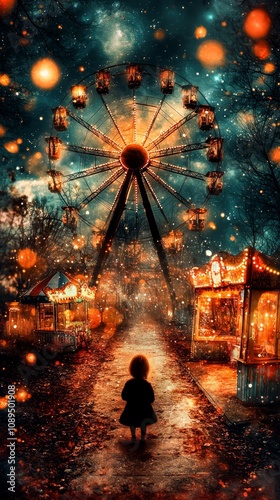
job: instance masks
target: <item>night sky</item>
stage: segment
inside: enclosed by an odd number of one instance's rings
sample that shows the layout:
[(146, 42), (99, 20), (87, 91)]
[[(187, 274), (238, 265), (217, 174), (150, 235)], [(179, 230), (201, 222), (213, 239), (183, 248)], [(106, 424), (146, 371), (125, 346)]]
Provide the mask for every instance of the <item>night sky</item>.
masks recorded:
[[(244, 53), (253, 42), (244, 32), (244, 20), (252, 8), (265, 6), (267, 11), (275, 14), (276, 2), (226, 2), (218, 0), (174, 1), (131, 1), (114, 2), (92, 1), (63, 1), (59, 3), (49, 0), (40, 2), (32, 1), (19, 1), (9, 10), (7, 5), (14, 2), (3, 2), (2, 12), (1, 73), (8, 77), (8, 82), (2, 78), (1, 90), (4, 106), (1, 112), (2, 183), (9, 192), (27, 195), (30, 202), (35, 196), (50, 197), (51, 203), (61, 207), (61, 199), (47, 190), (48, 159), (45, 150), (45, 138), (52, 133), (52, 108), (63, 102), (69, 103), (69, 88), (82, 79), (87, 83), (94, 80), (86, 75), (92, 75), (99, 69), (119, 65), (124, 70), (126, 64), (136, 62), (147, 66), (169, 68), (175, 71), (175, 79), (183, 85), (185, 81), (199, 87), (200, 103), (207, 102), (215, 108), (215, 114), (220, 135), (224, 140), (224, 157), (221, 170), (225, 172), (223, 193), (205, 202), (205, 185), (202, 190), (200, 181), (190, 181), (186, 190), (180, 185), (182, 179), (163, 178), (197, 206), (205, 204), (208, 210), (208, 219), (205, 231), (200, 234), (190, 234), (174, 207), (166, 195), (163, 204), (170, 223), (168, 229), (179, 226), (187, 235), (188, 246), (192, 246), (192, 239), (200, 238), (203, 254), (210, 255), (221, 249), (236, 253), (244, 248), (244, 240), (239, 237), (237, 226), (239, 215), (242, 176), (232, 158), (230, 148), (240, 132), (237, 115), (233, 112), (235, 97), (239, 93), (238, 82), (235, 90), (232, 72), (234, 57), (232, 51), (235, 45), (244, 43)], [(57, 65), (59, 74), (57, 82), (45, 89), (32, 78), (32, 70), (37, 62), (44, 58), (49, 58)], [(98, 203), (89, 215), (85, 228), (92, 224), (95, 230), (103, 229), (99, 219), (103, 209), (107, 211), (116, 194), (111, 190), (111, 198), (98, 198)], [(120, 88), (112, 90), (111, 103), (118, 120), (123, 120), (126, 112), (127, 91)], [(215, 41), (219, 43), (220, 56), (210, 63), (201, 59), (198, 52), (203, 43)], [(86, 162), (82, 165), (63, 157), (59, 167), (64, 174), (92, 165), (87, 158), (79, 161)], [(83, 116), (92, 123), (99, 119), (98, 103), (90, 101)], [(204, 166), (200, 167), (201, 157), (193, 158), (191, 154), (187, 160), (188, 168), (205, 172), (212, 169), (204, 160)], [(67, 137), (70, 142), (73, 136), (76, 145), (86, 144), (85, 131), (78, 131), (76, 123)], [(166, 113), (157, 126), (164, 128), (171, 126)], [(140, 89), (141, 98), (152, 92), (152, 84)], [(271, 53), (262, 64), (271, 60), (275, 54)], [(194, 139), (187, 126), (186, 134), (190, 133), (189, 142)], [(169, 162), (179, 166), (182, 159), (173, 161)], [(87, 196), (90, 192), (90, 183), (85, 186)], [(159, 222), (160, 232), (168, 231)], [(196, 139), (202, 141), (208, 136), (206, 132), (202, 137)], [(73, 200), (73, 192), (68, 200)]]

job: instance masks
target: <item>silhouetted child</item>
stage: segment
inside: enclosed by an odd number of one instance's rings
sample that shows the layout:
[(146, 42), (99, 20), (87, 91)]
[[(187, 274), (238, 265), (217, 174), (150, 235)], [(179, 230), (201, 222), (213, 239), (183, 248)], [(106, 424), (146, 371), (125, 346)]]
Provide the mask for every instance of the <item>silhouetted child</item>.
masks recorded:
[(141, 442), (145, 442), (146, 430), (146, 426), (157, 422), (157, 418), (153, 409), (152, 404), (154, 401), (154, 392), (151, 384), (146, 380), (149, 370), (149, 363), (146, 357), (140, 354), (133, 357), (129, 366), (129, 371), (133, 378), (126, 382), (122, 391), (121, 396), (123, 400), (127, 401), (126, 405), (120, 417), (120, 423), (130, 427), (132, 439), (132, 442), (136, 442), (136, 428), (141, 428)]

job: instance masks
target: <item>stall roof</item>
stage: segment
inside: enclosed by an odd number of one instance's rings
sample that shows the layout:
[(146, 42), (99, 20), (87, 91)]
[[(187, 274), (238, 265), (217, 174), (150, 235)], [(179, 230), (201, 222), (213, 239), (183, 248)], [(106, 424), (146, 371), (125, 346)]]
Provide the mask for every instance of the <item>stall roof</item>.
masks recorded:
[(40, 300), (48, 302), (49, 300), (44, 290), (47, 288), (52, 289), (57, 289), (62, 287), (68, 283), (78, 284), (78, 281), (61, 271), (56, 271), (32, 287), (23, 294), (20, 299), (23, 302), (32, 302), (32, 300), (36, 301)]
[(280, 268), (272, 258), (250, 247), (245, 249), (236, 256), (225, 252), (218, 253), (206, 264), (199, 268), (195, 267), (191, 269), (190, 274), (192, 282), (195, 288), (212, 288), (241, 285), (247, 285), (252, 288), (261, 289), (280, 289)]

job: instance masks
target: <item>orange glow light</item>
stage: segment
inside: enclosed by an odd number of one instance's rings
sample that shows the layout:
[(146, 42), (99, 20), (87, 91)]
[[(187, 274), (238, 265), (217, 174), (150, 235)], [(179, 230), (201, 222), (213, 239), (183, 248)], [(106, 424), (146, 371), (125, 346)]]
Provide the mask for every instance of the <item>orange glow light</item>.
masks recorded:
[(26, 390), (22, 389), (19, 389), (17, 393), (15, 394), (15, 398), (17, 402), (26, 402), (27, 399), (31, 398), (31, 394), (29, 394)]
[(32, 267), (36, 264), (37, 258), (37, 257), (36, 253), (32, 250), (28, 248), (23, 249), (18, 252), (17, 260), (19, 264), (22, 268), (28, 269)]
[(35, 354), (33, 353), (27, 353), (25, 357), (26, 361), (30, 364), (32, 365), (36, 364), (37, 360), (37, 358)]
[(154, 37), (156, 40), (160, 40), (160, 41), (165, 39), (166, 38), (166, 34), (165, 30), (160, 28), (161, 29), (157, 29), (154, 33)]
[(265, 73), (269, 74), (274, 72), (275, 70), (275, 65), (272, 63), (266, 63), (264, 67), (264, 69)]
[(278, 146), (276, 147), (271, 149), (269, 153), (269, 156), (270, 160), (276, 163), (280, 163), (280, 146)]
[(88, 312), (89, 324), (91, 329), (97, 328), (101, 323), (102, 318), (101, 316), (101, 312), (96, 308), (89, 308)]
[(200, 26), (196, 28), (194, 34), (196, 39), (205, 38), (206, 34), (207, 36), (207, 31), (205, 27), (204, 26)]
[(270, 29), (271, 25), (271, 19), (267, 11), (261, 8), (256, 8), (251, 11), (246, 17), (244, 24), (244, 30), (247, 35), (248, 36), (253, 39), (258, 39), (266, 37)]
[(16, 0), (0, 0), (0, 16), (3, 17), (7, 15), (12, 11), (16, 4)]
[(197, 51), (196, 56), (202, 65), (210, 69), (214, 69), (216, 67), (225, 65), (225, 49), (221, 43), (213, 40), (208, 41), (202, 42)]
[(31, 77), (34, 84), (40, 88), (45, 89), (43, 90), (48, 90), (54, 87), (58, 82), (60, 78), (60, 70), (56, 63), (52, 60), (48, 58), (44, 58), (35, 63), (31, 70)]
[(10, 153), (14, 154), (18, 153), (19, 149), (18, 145), (16, 141), (11, 141), (4, 144), (4, 148)]
[(73, 248), (77, 250), (78, 249), (80, 249), (84, 247), (86, 242), (84, 237), (82, 236), (78, 236), (74, 238), (73, 237), (72, 244)]
[(1, 397), (0, 400), (0, 410), (3, 410), (7, 408), (8, 403), (8, 399), (5, 395), (5, 397)]
[(263, 60), (267, 59), (270, 55), (270, 47), (267, 41), (265, 40), (260, 40), (253, 45), (252, 50), (253, 53), (258, 59)]
[(5, 127), (1, 124), (0, 125), (0, 137), (4, 137), (7, 131), (7, 128)]
[(0, 74), (0, 85), (4, 86), (8, 86), (9, 85), (11, 81), (9, 76), (6, 74)]

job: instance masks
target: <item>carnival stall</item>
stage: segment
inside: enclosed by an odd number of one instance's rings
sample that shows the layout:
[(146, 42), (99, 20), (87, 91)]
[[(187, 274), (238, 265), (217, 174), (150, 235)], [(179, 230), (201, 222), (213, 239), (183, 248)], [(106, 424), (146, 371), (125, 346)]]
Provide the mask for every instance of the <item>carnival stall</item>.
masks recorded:
[(207, 359), (213, 361), (237, 360), (237, 396), (242, 402), (255, 404), (264, 403), (275, 403), (280, 401), (280, 315), (279, 311), (280, 275), (280, 270), (271, 258), (251, 248), (247, 248), (236, 256), (223, 252), (214, 256), (209, 263), (199, 268), (191, 268), (191, 278), (195, 292), (195, 310), (192, 340), (192, 359), (197, 360)]
[(88, 327), (88, 312), (89, 304), (95, 299), (95, 293), (94, 289), (89, 288), (85, 281), (80, 282), (67, 274), (59, 271), (52, 274), (41, 281), (24, 293), (21, 298), (21, 304), (31, 304), (35, 305), (35, 317), (34, 338), (41, 343), (51, 343), (71, 345), (75, 348), (83, 342), (88, 345), (90, 334)]

